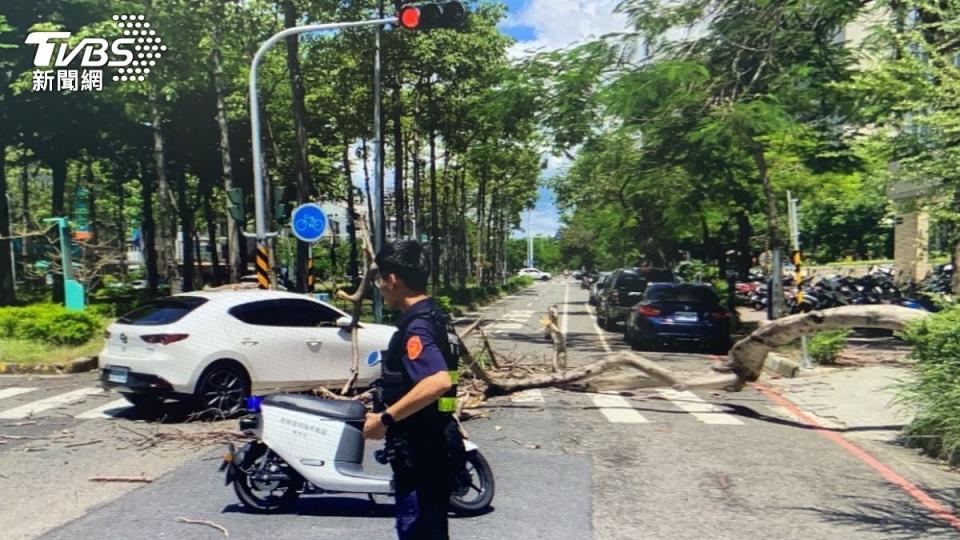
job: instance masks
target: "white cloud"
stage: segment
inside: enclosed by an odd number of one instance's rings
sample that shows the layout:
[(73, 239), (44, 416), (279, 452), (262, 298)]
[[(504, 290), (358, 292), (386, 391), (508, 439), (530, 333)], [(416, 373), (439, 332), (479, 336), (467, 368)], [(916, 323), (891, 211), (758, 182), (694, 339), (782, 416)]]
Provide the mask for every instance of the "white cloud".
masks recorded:
[(515, 58), (525, 55), (526, 51), (541, 49), (550, 50), (563, 48), (577, 42), (584, 42), (608, 33), (621, 32), (629, 28), (628, 20), (625, 15), (613, 12), (620, 0), (530, 0), (529, 4), (514, 16), (510, 17), (503, 25), (508, 28), (512, 26), (527, 26), (533, 29), (535, 39), (516, 43), (510, 48), (509, 55)]

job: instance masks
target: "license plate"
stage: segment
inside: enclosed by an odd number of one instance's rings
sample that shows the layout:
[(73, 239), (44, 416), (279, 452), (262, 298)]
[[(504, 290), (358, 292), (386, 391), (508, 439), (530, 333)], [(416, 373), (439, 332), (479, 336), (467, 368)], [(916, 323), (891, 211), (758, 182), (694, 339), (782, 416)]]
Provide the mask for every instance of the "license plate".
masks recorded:
[(111, 368), (108, 374), (108, 381), (114, 383), (123, 384), (127, 383), (129, 370), (126, 368)]
[(676, 312), (674, 317), (676, 321), (681, 322), (697, 322), (697, 314), (694, 312)]

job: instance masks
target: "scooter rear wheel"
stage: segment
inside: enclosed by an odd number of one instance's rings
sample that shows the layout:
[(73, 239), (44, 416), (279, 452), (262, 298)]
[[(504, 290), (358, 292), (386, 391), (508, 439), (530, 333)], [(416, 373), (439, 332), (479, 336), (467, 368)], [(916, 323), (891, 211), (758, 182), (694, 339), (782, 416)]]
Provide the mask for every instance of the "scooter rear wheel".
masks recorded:
[[(289, 476), (295, 474), (283, 460), (262, 443), (252, 443), (247, 447), (243, 461), (235, 472), (234, 489), (239, 499), (247, 509), (260, 513), (273, 513), (289, 509), (297, 500), (305, 482), (298, 476)], [(286, 479), (273, 479), (265, 480), (256, 478), (257, 474), (264, 472), (274, 474), (287, 474)]]
[(466, 471), (470, 478), (469, 484), (452, 493), (449, 502), (450, 508), (455, 514), (467, 515), (480, 513), (486, 510), (492, 502), (495, 490), (495, 483), (492, 470), (483, 456), (477, 450), (467, 453), (467, 460)]

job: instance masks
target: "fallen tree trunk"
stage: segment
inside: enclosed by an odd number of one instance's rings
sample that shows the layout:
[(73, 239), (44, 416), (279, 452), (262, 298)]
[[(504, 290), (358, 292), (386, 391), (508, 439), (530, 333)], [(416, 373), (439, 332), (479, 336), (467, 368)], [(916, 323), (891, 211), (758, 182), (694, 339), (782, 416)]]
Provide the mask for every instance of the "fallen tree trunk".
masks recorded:
[(762, 371), (767, 354), (773, 349), (790, 343), (803, 336), (831, 330), (858, 328), (886, 329), (896, 331), (902, 330), (908, 323), (927, 317), (928, 312), (899, 306), (887, 305), (862, 305), (860, 306), (845, 306), (795, 315), (772, 321), (736, 343), (729, 352), (726, 367), (745, 382), (752, 382), (758, 379)]
[[(873, 328), (900, 331), (909, 323), (924, 318), (928, 312), (897, 306), (883, 305), (847, 306), (791, 316), (771, 322), (736, 343), (730, 351), (726, 363), (715, 370), (723, 372), (691, 377), (676, 373), (631, 351), (618, 352), (613, 358), (607, 358), (573, 369), (550, 374), (534, 374), (516, 379), (486, 370), (474, 361), (468, 350), (464, 346), (465, 358), (469, 371), (486, 384), (484, 394), (487, 398), (535, 388), (556, 387), (581, 391), (595, 391), (599, 389), (630, 389), (668, 386), (677, 389), (707, 388), (739, 391), (746, 382), (756, 381), (760, 377), (767, 354), (774, 348), (788, 344), (802, 336), (830, 330), (853, 328)], [(638, 371), (646, 376), (633, 373), (610, 373), (624, 368)], [(476, 322), (464, 335), (475, 327)]]

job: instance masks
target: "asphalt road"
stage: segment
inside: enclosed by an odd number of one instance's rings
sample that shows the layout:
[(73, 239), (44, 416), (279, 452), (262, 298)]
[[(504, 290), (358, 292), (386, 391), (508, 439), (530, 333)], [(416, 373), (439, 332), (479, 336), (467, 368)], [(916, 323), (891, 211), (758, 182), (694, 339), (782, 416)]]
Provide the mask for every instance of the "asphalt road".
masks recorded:
[[(752, 387), (735, 394), (646, 390), (597, 395), (553, 390), (532, 391), (491, 401), (487, 417), (467, 422), (466, 427), (492, 465), (498, 482), (493, 511), (483, 516), (451, 520), (452, 538), (556, 539), (697, 538), (955, 538), (959, 530), (950, 521), (960, 489), (956, 474), (906, 449), (868, 436), (897, 426), (874, 424), (867, 413), (857, 425), (819, 430)], [(3, 390), (33, 386), (47, 398), (90, 385), (89, 375), (46, 379), (0, 378), (0, 435), (44, 438), (0, 440), (0, 506), (15, 512), (0, 512), (1, 537), (58, 539), (95, 538), (219, 538), (223, 534), (210, 527), (177, 522), (179, 517), (211, 521), (229, 529), (231, 538), (340, 538), (347, 534), (375, 540), (393, 538), (390, 499), (375, 506), (362, 497), (308, 497), (289, 514), (265, 516), (244, 513), (216, 470), (219, 450), (176, 443), (139, 448), (144, 432), (232, 428), (233, 424), (147, 423), (119, 410), (98, 418), (76, 417), (115, 398), (98, 395), (40, 412), (27, 419), (3, 419), (4, 412), (37, 401), (30, 393), (4, 398)], [(529, 363), (548, 362), (552, 351), (539, 323), (548, 305), (557, 305), (569, 340), (571, 365), (579, 365), (627, 348), (621, 335), (596, 328), (579, 285), (559, 279), (537, 285), (481, 311), (497, 352), (503, 358)], [(705, 373), (713, 359), (706, 355), (676, 352), (650, 352), (643, 355), (673, 370)], [(90, 486), (87, 477), (97, 474), (141, 475), (157, 479), (151, 484)], [(895, 476), (881, 476), (876, 465), (842, 443), (864, 449)], [(920, 502), (919, 491), (941, 506), (940, 516)], [(908, 481), (913, 495), (890, 479)]]

